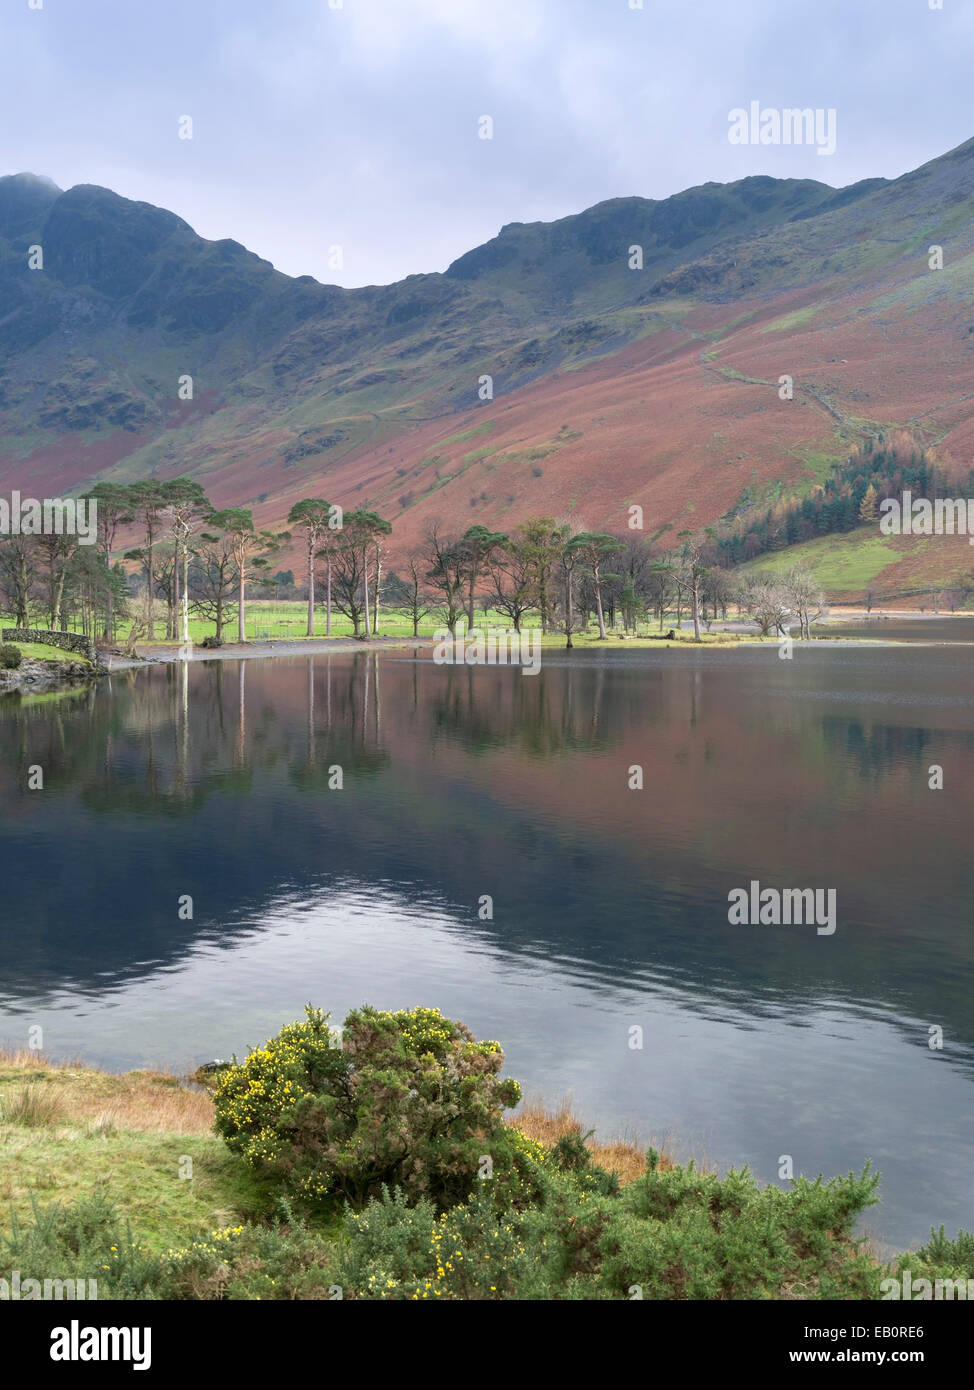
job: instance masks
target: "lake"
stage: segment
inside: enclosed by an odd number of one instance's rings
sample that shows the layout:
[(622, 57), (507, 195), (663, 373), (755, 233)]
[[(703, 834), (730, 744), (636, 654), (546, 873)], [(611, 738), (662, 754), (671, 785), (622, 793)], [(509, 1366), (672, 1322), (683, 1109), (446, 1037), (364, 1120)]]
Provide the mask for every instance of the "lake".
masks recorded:
[[(974, 1228), (974, 1056), (971, 813), (974, 808), (974, 648), (945, 646), (857, 647), (819, 643), (779, 660), (777, 648), (546, 653), (542, 671), (441, 667), (404, 651), (160, 666), (116, 674), (82, 694), (0, 702), (0, 1042), (23, 1047), (39, 1025), (47, 1053), (119, 1068), (166, 1064), (180, 1069), (246, 1052), (315, 1002), (340, 1021), (352, 1006), (436, 1006), (501, 1044), (527, 1095), (555, 1104), (570, 1092), (577, 1114), (606, 1137), (622, 1132), (723, 1169), (748, 1163), (762, 1181), (776, 1181), (784, 1154), (805, 1174), (849, 1172), (871, 1158), (883, 1173), (883, 1204), (868, 1215), (868, 1232), (894, 1248), (925, 1240), (931, 1225)], [(835, 890), (836, 932), (820, 935), (815, 926), (730, 925), (727, 895), (751, 883)], [(44, 789), (28, 790), (29, 767), (43, 769)], [(930, 766), (943, 768), (943, 790), (930, 790)], [(643, 789), (629, 788), (633, 765), (643, 767)]]

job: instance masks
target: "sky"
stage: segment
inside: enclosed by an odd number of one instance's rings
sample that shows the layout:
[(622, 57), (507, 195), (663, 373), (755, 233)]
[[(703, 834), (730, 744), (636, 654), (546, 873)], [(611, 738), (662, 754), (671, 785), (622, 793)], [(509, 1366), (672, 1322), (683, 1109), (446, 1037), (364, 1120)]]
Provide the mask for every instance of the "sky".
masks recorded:
[[(62, 187), (92, 182), (176, 212), (206, 238), (232, 237), (285, 271), (347, 286), (388, 283), (414, 273), (437, 271), (511, 222), (551, 221), (620, 195), (662, 198), (691, 186), (759, 174), (817, 179), (838, 187), (866, 177), (895, 177), (974, 136), (969, 99), (974, 41), (974, 0), (903, 0), (525, 0), (0, 0), (0, 172), (45, 174)], [(731, 144), (729, 114), (756, 101), (762, 109), (794, 107), (835, 110), (836, 152), (822, 156), (813, 145)], [(192, 139), (180, 138), (180, 119), (192, 117)], [(493, 121), (492, 139), (481, 138), (485, 115)]]

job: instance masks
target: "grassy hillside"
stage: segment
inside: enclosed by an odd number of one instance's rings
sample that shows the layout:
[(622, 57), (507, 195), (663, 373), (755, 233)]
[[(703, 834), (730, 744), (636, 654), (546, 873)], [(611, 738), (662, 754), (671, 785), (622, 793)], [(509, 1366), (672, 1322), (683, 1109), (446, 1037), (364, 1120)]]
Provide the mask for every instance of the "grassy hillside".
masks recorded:
[(746, 573), (768, 572), (780, 576), (798, 564), (808, 568), (833, 602), (863, 603), (870, 594), (875, 604), (899, 601), (931, 611), (937, 603), (943, 612), (967, 606), (974, 600), (974, 552), (965, 536), (900, 537), (880, 535), (875, 523), (845, 534), (820, 537), (759, 558), (742, 567)]

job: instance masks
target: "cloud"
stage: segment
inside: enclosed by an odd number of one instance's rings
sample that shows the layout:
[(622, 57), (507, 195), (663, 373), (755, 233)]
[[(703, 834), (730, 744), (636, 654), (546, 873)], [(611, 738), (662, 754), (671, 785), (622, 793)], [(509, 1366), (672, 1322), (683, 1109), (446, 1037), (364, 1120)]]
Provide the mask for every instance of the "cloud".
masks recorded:
[[(647, 0), (640, 12), (620, 0), (348, 0), (337, 10), (322, 0), (148, 0), (86, 0), (86, 4), (9, 11), (0, 58), (0, 109), (9, 171), (30, 167), (62, 183), (103, 182), (124, 194), (169, 206), (209, 237), (233, 236), (290, 273), (329, 278), (328, 245), (346, 246), (344, 284), (373, 283), (440, 268), (510, 222), (562, 216), (618, 195), (662, 197), (694, 184), (758, 173), (817, 178), (836, 184), (902, 172), (969, 137), (966, 59), (974, 18), (956, 5), (935, 13), (918, 0), (734, 0)], [(730, 147), (726, 113), (753, 99), (769, 104), (835, 106), (839, 114), (839, 151), (827, 161), (808, 149)], [(197, 120), (194, 142), (176, 140), (176, 119), (187, 112)], [(477, 139), (477, 118), (494, 117), (494, 140)]]

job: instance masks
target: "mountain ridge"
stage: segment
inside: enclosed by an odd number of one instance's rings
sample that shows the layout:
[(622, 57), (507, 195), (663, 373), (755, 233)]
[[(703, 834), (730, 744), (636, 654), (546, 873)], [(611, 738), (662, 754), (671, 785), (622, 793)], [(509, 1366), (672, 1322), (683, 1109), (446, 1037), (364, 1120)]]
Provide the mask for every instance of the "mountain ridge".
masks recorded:
[[(631, 501), (639, 501), (656, 527), (712, 523), (748, 496), (802, 490), (864, 435), (899, 425), (916, 429), (932, 446), (967, 450), (974, 442), (965, 410), (949, 403), (974, 392), (970, 301), (974, 278), (974, 150), (973, 139), (897, 179), (865, 179), (838, 189), (822, 182), (753, 175), (729, 184), (706, 183), (663, 199), (615, 198), (549, 223), (512, 223), (438, 272), (349, 289), (285, 274), (230, 238), (208, 242), (176, 214), (84, 183), (65, 190), (40, 175), (0, 177), (0, 486), (79, 488), (100, 479), (191, 474), (222, 504), (251, 506), (263, 524), (280, 521), (298, 496), (321, 494), (350, 507), (367, 503), (388, 515), (405, 545), (435, 516), (452, 527), (479, 520), (507, 528), (532, 512), (555, 511), (593, 527), (618, 528)], [(938, 239), (945, 248), (944, 270), (928, 270), (926, 253)], [(793, 402), (777, 398), (783, 374), (797, 383)], [(27, 269), (31, 245), (43, 247), (43, 270)], [(179, 381), (193, 378), (193, 400), (180, 400)], [(630, 269), (631, 247), (642, 247), (642, 270)], [(494, 398), (480, 399), (489, 376)]]

